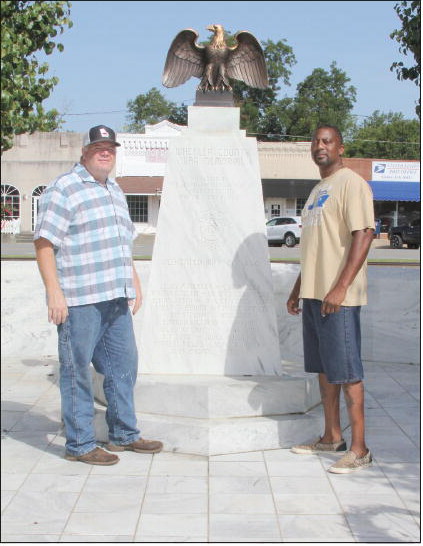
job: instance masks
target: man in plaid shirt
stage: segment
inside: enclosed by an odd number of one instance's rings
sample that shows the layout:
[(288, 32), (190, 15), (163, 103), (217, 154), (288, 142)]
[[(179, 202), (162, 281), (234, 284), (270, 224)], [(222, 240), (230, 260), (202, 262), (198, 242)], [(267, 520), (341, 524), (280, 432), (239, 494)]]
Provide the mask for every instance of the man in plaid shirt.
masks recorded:
[[(143, 453), (156, 453), (162, 449), (162, 442), (141, 439), (136, 420), (133, 392), (137, 374), (138, 358), (130, 307), (133, 315), (139, 310), (142, 300), (141, 285), (132, 260), (132, 242), (136, 232), (129, 215), (125, 197), (117, 183), (108, 177), (115, 164), (117, 143), (113, 129), (100, 125), (90, 129), (84, 140), (81, 159), (71, 171), (60, 176), (45, 189), (39, 203), (38, 220), (34, 237), (38, 265), (46, 290), (49, 321), (57, 325), (59, 341), (60, 383), (62, 410), (66, 433), (66, 459), (99, 465), (110, 465), (119, 462), (119, 457), (109, 452), (128, 450)], [(103, 386), (108, 405), (106, 415), (109, 432), (108, 451), (97, 447), (93, 422), (94, 416), (94, 402), (90, 366), (91, 361), (97, 371), (105, 377)]]

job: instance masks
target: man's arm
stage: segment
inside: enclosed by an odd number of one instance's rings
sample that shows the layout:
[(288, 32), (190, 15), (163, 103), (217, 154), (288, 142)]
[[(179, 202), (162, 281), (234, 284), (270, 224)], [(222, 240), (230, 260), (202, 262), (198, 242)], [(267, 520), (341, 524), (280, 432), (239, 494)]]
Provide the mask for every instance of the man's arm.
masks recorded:
[(301, 272), (296, 281), (289, 297), (287, 301), (287, 309), (288, 313), (294, 315), (298, 315), (301, 311), (299, 304), (299, 297), (301, 285)]
[(57, 325), (64, 323), (68, 315), (68, 309), (66, 301), (58, 280), (56, 262), (52, 242), (42, 237), (37, 239), (34, 243), (36, 251), (36, 257), (40, 273), (46, 289), (48, 310), (48, 320)]
[(136, 296), (134, 300), (130, 300), (130, 305), (132, 305), (132, 313), (134, 316), (141, 306), (142, 302), (142, 294), (141, 283), (138, 275), (136, 271), (134, 261), (133, 264), (133, 280), (136, 292)]
[(352, 283), (367, 257), (373, 238), (374, 229), (369, 228), (352, 232), (352, 244), (344, 267), (335, 286), (329, 292), (325, 297), (322, 304), (321, 311), (322, 315), (338, 312), (346, 296), (347, 290)]

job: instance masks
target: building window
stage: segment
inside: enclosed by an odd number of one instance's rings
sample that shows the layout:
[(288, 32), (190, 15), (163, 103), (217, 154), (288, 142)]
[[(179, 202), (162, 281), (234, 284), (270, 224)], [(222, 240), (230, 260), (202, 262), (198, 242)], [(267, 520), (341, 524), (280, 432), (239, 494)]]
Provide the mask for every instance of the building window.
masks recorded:
[(36, 226), (38, 214), (39, 206), (39, 199), (46, 187), (45, 185), (42, 185), (35, 188), (32, 193), (32, 230), (34, 231)]
[(126, 195), (129, 212), (131, 219), (134, 223), (148, 223), (148, 196), (142, 195)]
[(13, 186), (6, 184), (1, 184), (1, 194), (2, 216), (3, 214), (3, 209), (5, 210), (6, 214), (10, 220), (20, 218), (20, 197), (19, 190)]
[(281, 210), (280, 204), (272, 204), (271, 207), (271, 215), (272, 219), (274, 217), (280, 216), (280, 208)]
[(296, 201), (296, 214), (297, 216), (301, 216), (301, 214), (307, 200), (308, 199), (302, 198), (297, 198)]

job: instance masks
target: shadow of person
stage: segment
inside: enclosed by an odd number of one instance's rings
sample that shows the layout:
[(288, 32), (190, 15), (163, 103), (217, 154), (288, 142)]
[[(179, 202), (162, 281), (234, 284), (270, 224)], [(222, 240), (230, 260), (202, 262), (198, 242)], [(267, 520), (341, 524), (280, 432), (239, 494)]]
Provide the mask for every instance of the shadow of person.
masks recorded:
[(245, 403), (246, 396), (249, 409), (249, 417), (266, 417), (277, 422), (272, 448), (289, 446), (292, 439), (287, 437), (287, 430), (291, 429), (287, 421), (299, 418), (304, 411), (305, 403), (309, 404), (311, 398), (309, 394), (312, 388), (311, 379), (305, 379), (302, 363), (285, 363), (289, 367), (285, 371), (281, 357), (275, 298), (275, 292), (266, 236), (261, 233), (254, 233), (243, 241), (236, 253), (232, 265), (233, 288), (243, 290), (228, 340), (225, 367), (225, 375), (244, 383), (237, 393)]
[(238, 249), (232, 263), (232, 278), (234, 288), (243, 291), (231, 329), (228, 339), (225, 366), (225, 375), (234, 376), (277, 375), (281, 374), (279, 345), (274, 302), (272, 278), (266, 236), (262, 233), (255, 233), (245, 239)]
[(63, 455), (63, 447), (52, 443), (55, 437), (63, 433), (63, 425), (60, 419), (60, 409), (56, 412), (58, 415), (58, 419), (53, 419), (39, 411), (35, 405), (12, 401), (3, 400), (1, 404), (2, 423), (1, 427), (2, 431), (1, 436), (2, 442), (13, 439), (44, 452), (48, 449), (49, 453), (62, 457)]

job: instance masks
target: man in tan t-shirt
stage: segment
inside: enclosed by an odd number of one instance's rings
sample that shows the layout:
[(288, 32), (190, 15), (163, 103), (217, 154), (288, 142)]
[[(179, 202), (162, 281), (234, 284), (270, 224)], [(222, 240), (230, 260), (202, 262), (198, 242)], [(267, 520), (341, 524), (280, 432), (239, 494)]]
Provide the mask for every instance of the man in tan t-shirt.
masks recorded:
[[(361, 360), (360, 313), (361, 306), (367, 303), (367, 268), (366, 259), (373, 238), (374, 220), (372, 192), (366, 181), (343, 165), (341, 156), (344, 151), (342, 135), (337, 127), (326, 125), (318, 128), (314, 133), (311, 145), (312, 158), (319, 168), (322, 180), (314, 187), (305, 205), (302, 216), (301, 253), (301, 271), (287, 302), (288, 312), (293, 315), (303, 314), (303, 334), (305, 371), (319, 374), (319, 382), (325, 418), (325, 428), (323, 436), (307, 444), (292, 447), (293, 453), (345, 452), (344, 456), (329, 468), (330, 473), (347, 473), (367, 467), (372, 463), (372, 456), (365, 442), (363, 368)], [(346, 400), (352, 433), (351, 448), (346, 451), (346, 444), (342, 436), (339, 407), (341, 386)], [(300, 298), (303, 302), (302, 311), (299, 306)]]

